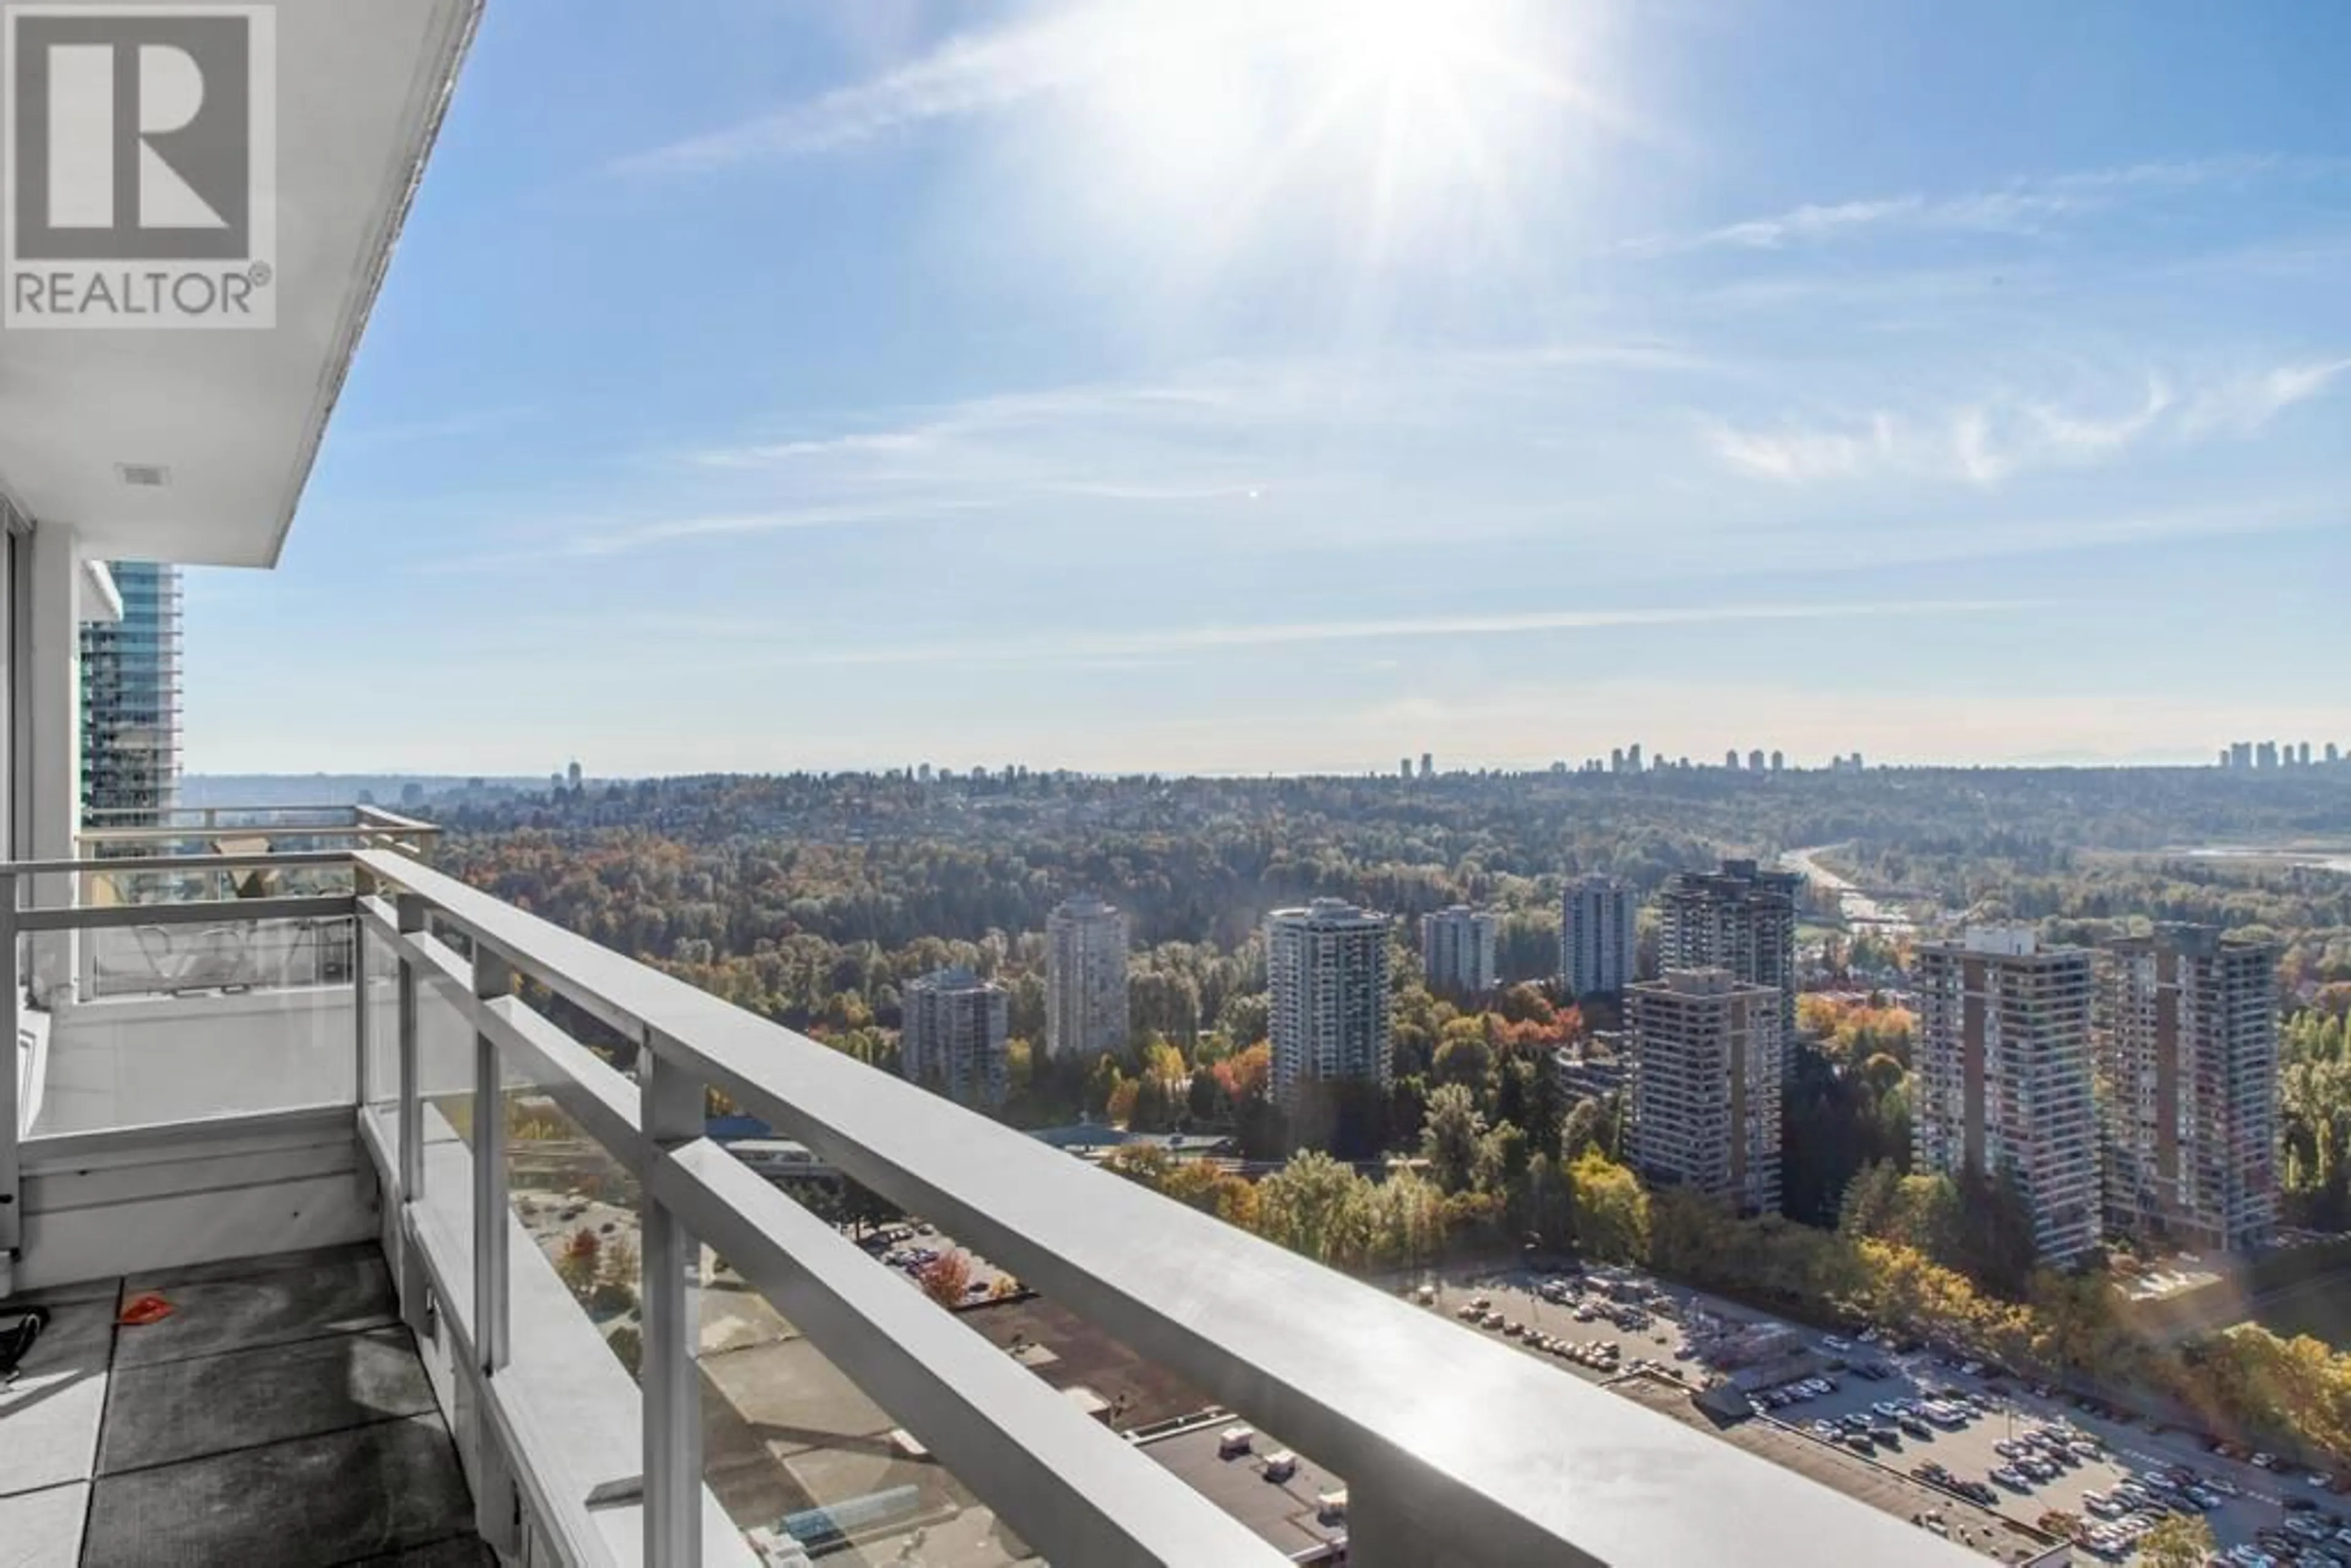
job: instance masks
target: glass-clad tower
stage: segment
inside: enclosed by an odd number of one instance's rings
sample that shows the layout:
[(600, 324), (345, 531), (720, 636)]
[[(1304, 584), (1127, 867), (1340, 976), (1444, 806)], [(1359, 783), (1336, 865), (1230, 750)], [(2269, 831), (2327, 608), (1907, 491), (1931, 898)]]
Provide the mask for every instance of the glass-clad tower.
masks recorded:
[(86, 623), (81, 630), (82, 749), (81, 803), (85, 820), (103, 826), (128, 826), (158, 820), (175, 801), (180, 768), (182, 588), (177, 566), (123, 561), (110, 568), (123, 605), (121, 618), (114, 623)]

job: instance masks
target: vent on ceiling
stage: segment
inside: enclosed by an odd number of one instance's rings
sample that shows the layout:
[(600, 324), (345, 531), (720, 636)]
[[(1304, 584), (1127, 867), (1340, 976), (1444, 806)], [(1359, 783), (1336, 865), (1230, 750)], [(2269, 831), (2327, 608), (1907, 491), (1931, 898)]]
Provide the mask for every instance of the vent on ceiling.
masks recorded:
[(147, 464), (117, 464), (118, 476), (124, 485), (138, 487), (164, 487), (169, 484), (170, 471), (165, 465)]

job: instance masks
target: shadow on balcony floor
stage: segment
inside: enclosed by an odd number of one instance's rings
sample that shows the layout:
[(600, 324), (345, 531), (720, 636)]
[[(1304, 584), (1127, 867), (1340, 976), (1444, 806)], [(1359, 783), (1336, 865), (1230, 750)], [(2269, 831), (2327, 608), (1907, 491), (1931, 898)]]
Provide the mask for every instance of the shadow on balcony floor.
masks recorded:
[[(362, 1244), (61, 1287), (8, 1301), (46, 1305), (52, 1320), (14, 1381), (0, 1392), (0, 1568), (102, 1568), (162, 1563), (316, 1565), (351, 1563), (487, 1564), (492, 1559), (472, 1534), (472, 1507), (455, 1454), (374, 1246)], [(117, 1326), (120, 1303), (150, 1291), (172, 1302), (172, 1315), (145, 1326)]]

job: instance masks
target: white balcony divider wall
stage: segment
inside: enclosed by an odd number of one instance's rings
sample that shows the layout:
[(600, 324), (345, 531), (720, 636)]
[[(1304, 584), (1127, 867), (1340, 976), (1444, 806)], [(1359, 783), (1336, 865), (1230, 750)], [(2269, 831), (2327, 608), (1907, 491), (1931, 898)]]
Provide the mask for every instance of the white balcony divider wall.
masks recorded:
[[(702, 1135), (710, 1087), (1348, 1479), (1351, 1562), (1361, 1565), (1958, 1563), (1965, 1555), (1906, 1523), (1040, 1144), (468, 887), (413, 858), (421, 825), (359, 814), (340, 891), (109, 907), (23, 904), (29, 883), (141, 870), (323, 873), (335, 852), (20, 862), (0, 869), (0, 986), (14, 1024), (20, 936), (157, 923), (351, 918), (360, 930), (352, 977), (287, 1012), (287, 1052), (341, 1057), (287, 1077), (285, 1099), (325, 1101), (19, 1138), (16, 1105), (0, 1106), (0, 1156), (26, 1173), (1, 1207), (20, 1283), (162, 1264), (115, 1251), (201, 1246), (225, 1256), (379, 1235), (473, 1484), (481, 1534), (511, 1561), (595, 1563), (750, 1563), (749, 1551), (702, 1483), (695, 1280), (705, 1243), (1050, 1563), (1238, 1564), (1281, 1560), (1263, 1541)], [(518, 1085), (543, 1095), (636, 1179), (643, 1194), (642, 1370), (632, 1384), (509, 1207), (505, 1096)], [(225, 1040), (220, 995), (76, 1002), (57, 1019), (60, 1042), (115, 1009), (183, 1009), (174, 1049), (196, 1066)], [(525, 1002), (517, 980), (545, 988), (640, 1048), (634, 1082)]]

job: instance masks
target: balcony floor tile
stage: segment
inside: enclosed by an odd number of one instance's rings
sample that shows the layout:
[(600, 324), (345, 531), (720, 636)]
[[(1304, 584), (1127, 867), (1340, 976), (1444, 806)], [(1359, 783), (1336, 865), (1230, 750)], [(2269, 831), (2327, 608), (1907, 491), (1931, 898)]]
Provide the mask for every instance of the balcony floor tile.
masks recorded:
[(348, 1568), (496, 1568), (496, 1558), (480, 1540), (463, 1536), (394, 1554), (366, 1558)]
[(89, 1486), (84, 1481), (0, 1499), (0, 1568), (77, 1568)]
[(0, 1497), (88, 1479), (92, 1472), (108, 1385), (114, 1326), (116, 1282), (106, 1281), (103, 1295), (62, 1301), (56, 1297), (12, 1299), (1, 1311), (37, 1302), (47, 1307), (51, 1318), (11, 1383), (0, 1389)]
[[(154, 1563), (236, 1563), (241, 1568), (319, 1568), (377, 1562), (426, 1568), (478, 1568), (491, 1562), (474, 1535), (471, 1498), (412, 1339), (399, 1323), (381, 1257), (368, 1245), (249, 1259), (47, 1291), (6, 1303), (47, 1305), (53, 1317), (14, 1384), (0, 1393), (0, 1568), (142, 1568)], [(152, 1289), (173, 1305), (172, 1316), (144, 1327), (117, 1327), (118, 1302)]]
[(404, 1329), (392, 1327), (121, 1369), (114, 1376), (99, 1468), (102, 1475), (201, 1458), (294, 1437), (319, 1435), (387, 1419), (433, 1413), (434, 1395)]
[(162, 1295), (174, 1308), (172, 1315), (153, 1324), (122, 1330), (116, 1354), (117, 1365), (124, 1368), (392, 1324), (396, 1319), (396, 1304), (381, 1256), (371, 1243), (131, 1277), (125, 1281), (125, 1300), (151, 1291)]
[(412, 1551), (468, 1532), (472, 1505), (448, 1436), (436, 1416), (416, 1416), (102, 1478), (95, 1483), (81, 1568), (144, 1568), (160, 1562), (237, 1563), (243, 1568), (311, 1568)]

